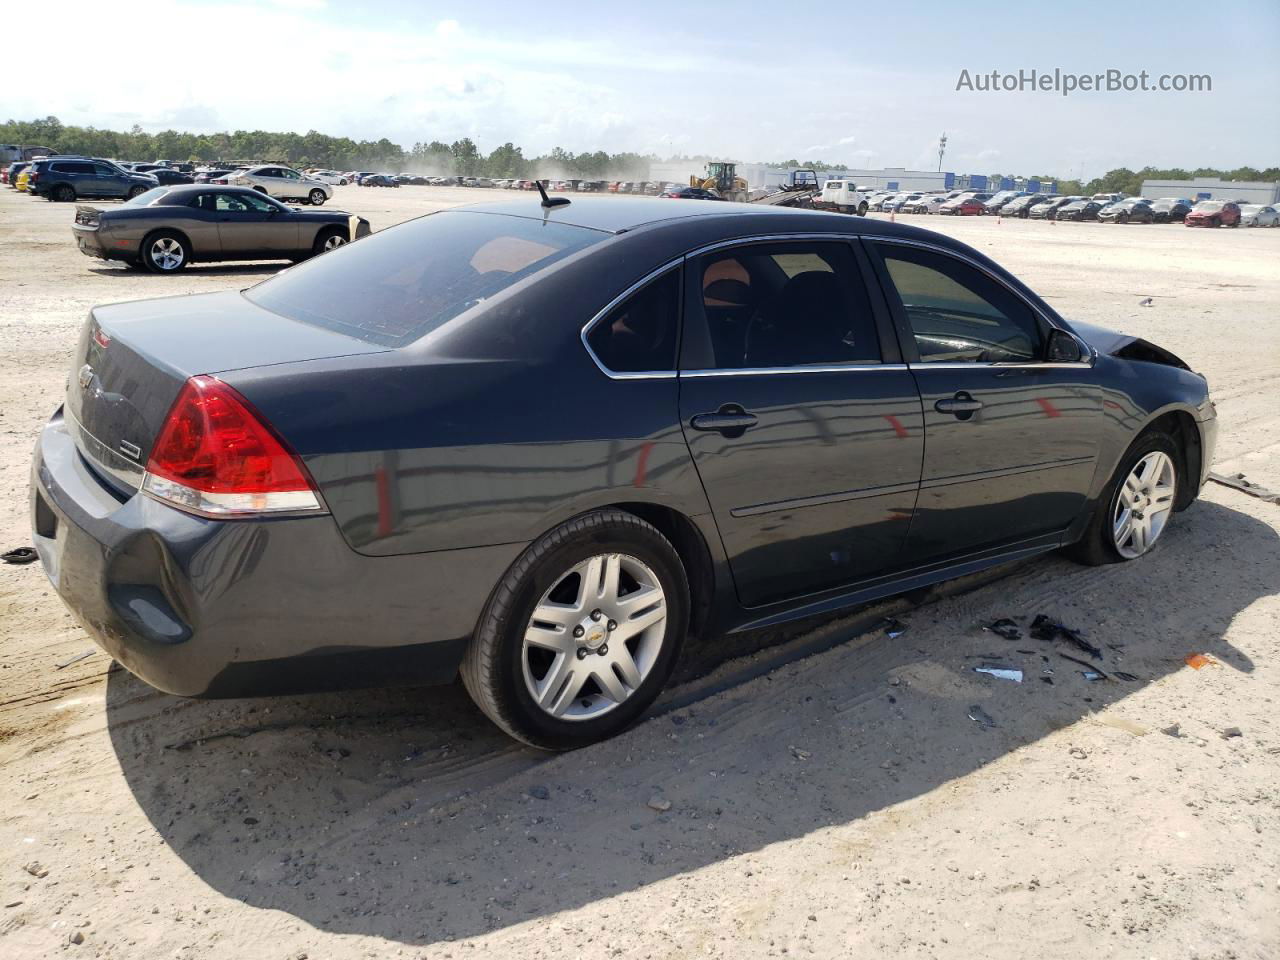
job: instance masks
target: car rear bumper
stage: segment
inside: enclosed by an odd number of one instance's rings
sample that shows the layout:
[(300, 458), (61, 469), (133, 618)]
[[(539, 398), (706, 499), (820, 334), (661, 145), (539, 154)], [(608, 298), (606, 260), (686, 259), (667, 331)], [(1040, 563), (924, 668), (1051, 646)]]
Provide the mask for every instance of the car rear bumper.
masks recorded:
[(488, 595), (524, 544), (375, 558), (358, 555), (345, 544), (331, 516), (222, 521), (193, 517), (142, 494), (124, 500), (101, 482), (78, 452), (59, 410), (41, 432), (33, 460), (30, 497), (33, 541), (50, 581), (67, 607), (104, 650), (145, 682), (172, 694), (216, 697), (301, 692), (400, 683), (440, 683), (451, 681)]
[(102, 259), (128, 259), (128, 254), (123, 250), (112, 250), (107, 248), (104, 242), (104, 238), (100, 229), (78, 225), (73, 225), (72, 232), (81, 253), (87, 256)]

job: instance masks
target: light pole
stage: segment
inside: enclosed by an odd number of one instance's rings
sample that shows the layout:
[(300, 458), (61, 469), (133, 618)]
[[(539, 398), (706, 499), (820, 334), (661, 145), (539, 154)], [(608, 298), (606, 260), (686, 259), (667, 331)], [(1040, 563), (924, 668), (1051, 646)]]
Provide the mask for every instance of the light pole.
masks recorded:
[(947, 142), (947, 137), (945, 132), (940, 136), (938, 150), (938, 172), (941, 172), (941, 168)]

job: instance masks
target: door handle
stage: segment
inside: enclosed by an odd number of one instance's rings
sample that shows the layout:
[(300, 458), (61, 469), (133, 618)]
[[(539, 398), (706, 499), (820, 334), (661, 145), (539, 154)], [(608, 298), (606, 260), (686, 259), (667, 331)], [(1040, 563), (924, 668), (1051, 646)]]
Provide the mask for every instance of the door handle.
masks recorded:
[(951, 398), (942, 398), (935, 402), (935, 409), (941, 413), (947, 413), (955, 415), (958, 419), (967, 420), (977, 411), (982, 409), (983, 405), (981, 401), (974, 399), (967, 391), (959, 391)]
[(715, 413), (704, 413), (693, 416), (690, 421), (690, 426), (695, 430), (707, 432), (718, 432), (729, 438), (739, 437), (748, 429), (757, 424), (759, 418), (749, 413), (740, 405), (731, 403), (722, 405)]

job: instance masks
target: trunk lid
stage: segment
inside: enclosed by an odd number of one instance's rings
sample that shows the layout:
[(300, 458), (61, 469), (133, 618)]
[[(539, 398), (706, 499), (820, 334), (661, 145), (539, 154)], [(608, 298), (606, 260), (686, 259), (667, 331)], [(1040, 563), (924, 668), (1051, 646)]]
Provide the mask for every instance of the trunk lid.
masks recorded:
[(181, 387), (190, 376), (338, 356), (384, 352), (386, 348), (282, 317), (248, 301), (237, 290), (94, 307), (82, 331), (68, 379), (64, 411), (81, 455), (108, 484), (127, 496), (138, 490), (152, 446)]

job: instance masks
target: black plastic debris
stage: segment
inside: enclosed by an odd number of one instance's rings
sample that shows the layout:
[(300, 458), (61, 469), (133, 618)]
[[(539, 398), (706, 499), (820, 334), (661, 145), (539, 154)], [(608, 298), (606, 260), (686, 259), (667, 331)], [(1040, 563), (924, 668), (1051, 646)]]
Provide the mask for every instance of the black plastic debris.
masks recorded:
[(1021, 639), (1022, 635), (1021, 631), (1015, 622), (1007, 618), (1001, 618), (988, 625), (986, 629), (1007, 640), (1016, 640)]
[(1140, 678), (1130, 673), (1121, 671), (1112, 671), (1111, 676), (1115, 679), (1127, 682), (1137, 682)]
[(1046, 641), (1063, 640), (1072, 644), (1096, 659), (1101, 659), (1103, 655), (1101, 649), (1085, 640), (1078, 631), (1051, 620), (1046, 614), (1038, 614), (1031, 624), (1031, 634), (1034, 638)]
[(36, 551), (33, 547), (25, 546), (10, 550), (0, 555), (0, 560), (6, 563), (13, 564), (28, 564), (38, 560), (38, 555)]
[(980, 706), (974, 705), (969, 708), (966, 715), (972, 720), (979, 723), (982, 728), (986, 729), (995, 727), (996, 723)]

